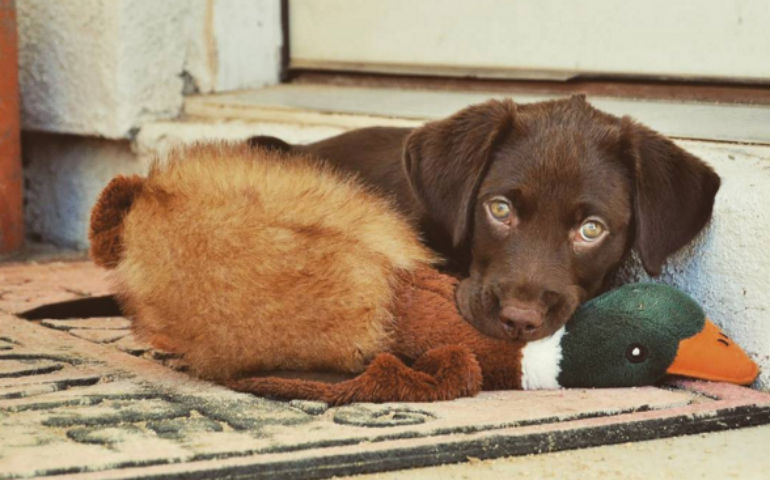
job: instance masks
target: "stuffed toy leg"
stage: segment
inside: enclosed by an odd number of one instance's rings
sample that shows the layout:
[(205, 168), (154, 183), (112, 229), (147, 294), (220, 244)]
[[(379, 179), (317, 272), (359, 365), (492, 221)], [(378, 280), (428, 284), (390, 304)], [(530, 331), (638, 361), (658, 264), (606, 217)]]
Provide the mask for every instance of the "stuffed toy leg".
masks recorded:
[[(410, 225), (383, 199), (371, 193), (353, 179), (341, 177), (306, 158), (224, 144), (208, 144), (175, 150), (164, 163), (155, 163), (147, 178), (117, 177), (106, 187), (92, 212), (90, 235), (93, 261), (114, 271), (116, 293), (133, 320), (135, 334), (160, 348), (180, 353), (193, 374), (248, 392), (271, 397), (315, 399), (337, 404), (359, 401), (435, 401), (473, 395), (482, 389), (632, 386), (653, 383), (668, 373), (750, 384), (758, 373), (756, 364), (712, 324), (694, 301), (674, 288), (651, 284), (630, 285), (610, 292), (582, 306), (566, 326), (551, 337), (527, 344), (507, 342), (483, 336), (459, 316), (454, 302), (455, 279), (437, 272), (431, 265), (434, 259), (421, 245)], [(336, 384), (266, 376), (274, 371), (337, 372), (357, 376)]]

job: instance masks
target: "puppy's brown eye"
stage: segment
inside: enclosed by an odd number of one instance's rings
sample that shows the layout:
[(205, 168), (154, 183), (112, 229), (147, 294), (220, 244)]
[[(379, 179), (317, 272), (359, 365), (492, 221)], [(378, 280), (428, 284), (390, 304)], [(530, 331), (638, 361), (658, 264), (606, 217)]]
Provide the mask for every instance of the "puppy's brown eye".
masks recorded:
[(607, 230), (606, 226), (597, 218), (592, 217), (585, 220), (578, 230), (578, 240), (584, 242), (594, 242), (603, 237)]
[(597, 222), (593, 221), (590, 221), (583, 224), (580, 229), (580, 233), (582, 238), (587, 241), (594, 240), (600, 236), (603, 232), (603, 226)]
[(511, 216), (512, 212), (511, 205), (507, 201), (495, 199), (491, 201), (488, 205), (489, 211), (493, 218), (499, 221), (504, 222)]

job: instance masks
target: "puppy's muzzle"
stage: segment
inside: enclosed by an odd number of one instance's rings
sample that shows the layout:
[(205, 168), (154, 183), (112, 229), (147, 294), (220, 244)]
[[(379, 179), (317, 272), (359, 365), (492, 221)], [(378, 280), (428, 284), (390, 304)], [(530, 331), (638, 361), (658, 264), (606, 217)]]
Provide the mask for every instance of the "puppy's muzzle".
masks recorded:
[(527, 301), (515, 298), (508, 298), (500, 301), (499, 308), (499, 319), (502, 329), (511, 340), (532, 341), (545, 337), (553, 333), (552, 323), (555, 319), (549, 318), (564, 300), (563, 296), (552, 291), (547, 291), (540, 296), (539, 301)]
[(519, 306), (509, 304), (501, 309), (500, 314), (500, 320), (505, 330), (513, 334), (514, 337), (520, 337), (524, 335), (531, 335), (543, 325), (544, 321), (544, 317), (542, 312), (532, 308), (523, 308)]

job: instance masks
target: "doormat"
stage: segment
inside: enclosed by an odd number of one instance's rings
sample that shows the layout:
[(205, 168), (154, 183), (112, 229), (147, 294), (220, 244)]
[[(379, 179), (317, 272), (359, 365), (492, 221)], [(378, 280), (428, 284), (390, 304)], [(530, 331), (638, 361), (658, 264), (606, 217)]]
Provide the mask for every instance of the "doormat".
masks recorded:
[(39, 476), (93, 479), (246, 477), (255, 478), (316, 478), (400, 469), (554, 451), (728, 429), (770, 422), (770, 394), (732, 385), (681, 380), (657, 387), (618, 389), (581, 389), (525, 392), (519, 391), (484, 392), (476, 397), (436, 403), (357, 404), (331, 408), (322, 403), (302, 401), (280, 402), (257, 398), (194, 379), (175, 369), (174, 357), (150, 349), (131, 337), (126, 319), (116, 318), (27, 321), (10, 314), (50, 301), (102, 293), (102, 279), (86, 265), (66, 264), (39, 282), (29, 273), (40, 266), (19, 267), (16, 278), (5, 271), (0, 313), (0, 479)]

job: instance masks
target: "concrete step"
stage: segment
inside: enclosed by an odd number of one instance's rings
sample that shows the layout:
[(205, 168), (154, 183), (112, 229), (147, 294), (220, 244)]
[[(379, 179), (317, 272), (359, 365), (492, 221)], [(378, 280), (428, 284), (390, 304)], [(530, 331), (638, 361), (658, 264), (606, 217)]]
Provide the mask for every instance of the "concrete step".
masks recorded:
[[(517, 103), (528, 103), (558, 98), (557, 95), (521, 92), (506, 94), (499, 91), (478, 91), (434, 90), (302, 84), (284, 84), (251, 91), (186, 97), (184, 110), (188, 116), (210, 119), (239, 119), (273, 123), (277, 122), (304, 125), (320, 125), (356, 128), (371, 125), (411, 125), (447, 116), (468, 105), (494, 98), (513, 97)], [(770, 140), (770, 107), (766, 105), (704, 103), (700, 102), (675, 102), (668, 100), (642, 100), (613, 97), (590, 97), (591, 103), (600, 109), (619, 116), (629, 115), (652, 128), (673, 138), (727, 141), (767, 144)]]

